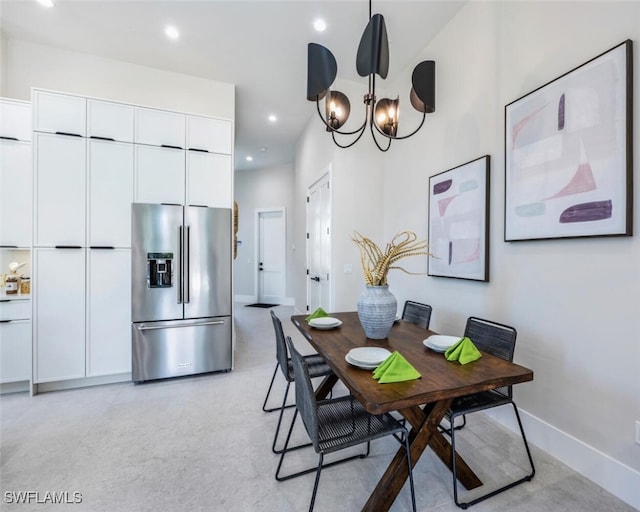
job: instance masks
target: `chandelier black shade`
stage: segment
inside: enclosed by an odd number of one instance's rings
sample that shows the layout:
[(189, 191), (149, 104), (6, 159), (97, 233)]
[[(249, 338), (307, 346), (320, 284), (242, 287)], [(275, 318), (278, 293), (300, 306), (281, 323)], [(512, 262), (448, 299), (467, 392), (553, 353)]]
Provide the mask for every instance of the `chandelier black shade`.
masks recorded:
[[(376, 100), (375, 89), (376, 74), (383, 79), (387, 78), (389, 66), (389, 45), (384, 17), (380, 14), (371, 15), (371, 0), (369, 0), (369, 21), (362, 35), (356, 57), (356, 68), (359, 75), (368, 78), (368, 90), (364, 97), (365, 110), (363, 123), (354, 131), (341, 131), (340, 129), (348, 119), (351, 109), (349, 100), (346, 95), (338, 91), (330, 89), (337, 75), (337, 64), (335, 58), (329, 49), (316, 43), (308, 43), (307, 100), (316, 102), (317, 112), (336, 145), (342, 148), (347, 148), (355, 144), (369, 126), (375, 145), (382, 151), (388, 151), (392, 140), (406, 139), (418, 132), (425, 122), (426, 114), (435, 112), (435, 62), (430, 60), (421, 62), (414, 68), (411, 79), (412, 85), (409, 95), (410, 104), (423, 116), (417, 128), (407, 135), (398, 136), (399, 116), (399, 97), (394, 100), (386, 98)], [(341, 144), (336, 138), (336, 134), (355, 137), (349, 143)], [(319, 105), (325, 99), (324, 115)], [(378, 137), (387, 141), (380, 144)]]

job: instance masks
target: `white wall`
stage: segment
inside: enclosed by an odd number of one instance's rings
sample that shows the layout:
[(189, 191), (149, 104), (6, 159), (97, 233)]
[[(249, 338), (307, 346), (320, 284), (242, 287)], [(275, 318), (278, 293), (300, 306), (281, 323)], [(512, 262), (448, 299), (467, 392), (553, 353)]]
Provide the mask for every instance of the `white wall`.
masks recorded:
[(293, 300), (294, 293), (293, 238), (293, 227), (294, 169), (292, 164), (288, 165), (252, 171), (235, 171), (234, 176), (234, 188), (235, 198), (239, 207), (239, 223), (238, 240), (242, 242), (238, 247), (238, 255), (234, 263), (235, 281), (235, 296), (251, 296), (257, 299), (256, 267), (256, 209), (285, 208), (286, 232), (286, 252), (287, 270), (285, 295)]
[[(297, 146), (295, 180), (295, 231), (294, 238), (297, 249), (295, 260), (295, 275), (304, 277), (297, 280), (295, 289), (296, 307), (303, 312), (306, 306), (306, 204), (305, 200), (308, 188), (326, 172), (330, 170), (332, 211), (331, 227), (332, 237), (332, 267), (330, 273), (333, 291), (333, 311), (352, 310), (364, 285), (360, 267), (360, 257), (357, 247), (350, 239), (354, 230), (378, 240), (383, 236), (383, 162), (373, 150), (373, 143), (366, 132), (360, 142), (348, 150), (339, 149), (334, 145), (318, 117), (313, 103), (308, 103), (309, 111), (313, 114)], [(354, 130), (362, 121), (365, 107), (360, 101), (365, 91), (361, 85), (340, 80), (336, 87), (353, 99), (350, 119), (343, 129)], [(344, 264), (352, 264), (354, 274), (343, 274)], [(343, 144), (351, 138), (339, 139)]]
[(235, 96), (234, 85), (127, 63), (82, 53), (63, 50), (10, 38), (6, 38), (4, 45), (4, 59), (2, 63), (3, 83), (3, 96), (30, 101), (31, 87), (36, 87), (166, 109), (230, 119), (235, 119)]
[[(634, 40), (634, 66), (638, 72), (640, 49), (640, 2), (513, 2), (501, 1), (468, 3), (421, 54), (437, 61), (437, 109), (417, 136), (394, 145), (387, 154), (375, 157), (384, 163), (384, 181), (375, 184), (384, 200), (383, 217), (385, 239), (402, 229), (412, 229), (425, 238), (427, 233), (427, 191), (428, 177), (489, 153), (491, 159), (490, 283), (390, 273), (390, 287), (400, 301), (410, 298), (433, 305), (432, 328), (442, 333), (461, 333), (467, 316), (476, 314), (514, 325), (519, 331), (515, 361), (534, 370), (535, 381), (515, 387), (516, 401), (525, 414), (532, 440), (640, 510), (640, 446), (634, 443), (634, 422), (640, 419), (640, 342), (636, 333), (640, 309), (640, 237), (626, 237), (504, 243), (504, 105), (516, 99), (629, 38)], [(355, 188), (333, 196), (351, 204), (333, 206), (378, 215), (377, 206), (362, 200)], [(411, 72), (410, 68), (386, 89), (400, 91), (401, 99)], [(634, 150), (640, 150), (639, 108), (637, 100), (634, 107)], [(305, 149), (312, 139), (307, 129), (296, 172), (304, 175)], [(412, 270), (426, 269), (425, 261), (412, 261)], [(640, 180), (636, 179), (635, 196), (639, 198)], [(637, 226), (638, 198), (633, 212)], [(351, 229), (351, 218), (340, 219)]]

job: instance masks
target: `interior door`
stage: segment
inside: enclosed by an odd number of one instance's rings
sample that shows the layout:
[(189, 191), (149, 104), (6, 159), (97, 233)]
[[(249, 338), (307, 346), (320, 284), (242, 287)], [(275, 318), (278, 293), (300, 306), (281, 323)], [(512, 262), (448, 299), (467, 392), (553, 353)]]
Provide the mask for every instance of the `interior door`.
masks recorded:
[(308, 192), (307, 213), (307, 257), (308, 261), (307, 268), (308, 272), (307, 287), (307, 303), (308, 311), (313, 312), (320, 306), (327, 311), (332, 310), (330, 273), (331, 265), (331, 233), (330, 229), (331, 217), (330, 184), (329, 174), (327, 173), (309, 188)]
[(277, 210), (263, 211), (258, 212), (258, 301), (262, 302), (279, 304), (283, 302), (285, 295), (285, 265), (286, 261), (285, 242), (286, 234), (284, 210), (278, 208)]

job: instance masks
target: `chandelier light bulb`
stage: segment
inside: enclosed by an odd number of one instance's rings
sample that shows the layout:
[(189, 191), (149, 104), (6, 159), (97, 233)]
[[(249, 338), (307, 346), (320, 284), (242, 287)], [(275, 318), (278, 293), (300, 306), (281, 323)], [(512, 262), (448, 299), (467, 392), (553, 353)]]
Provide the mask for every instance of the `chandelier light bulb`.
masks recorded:
[[(368, 88), (364, 98), (363, 120), (359, 127), (352, 130), (340, 130), (349, 117), (351, 110), (349, 98), (344, 94), (331, 88), (337, 76), (337, 62), (330, 50), (322, 45), (310, 42), (307, 47), (307, 100), (315, 102), (318, 115), (335, 144), (341, 148), (349, 148), (357, 142), (368, 128), (378, 149), (383, 152), (388, 150), (393, 140), (407, 139), (417, 133), (425, 123), (426, 114), (435, 112), (435, 61), (421, 61), (414, 69), (411, 76), (411, 88), (409, 94), (410, 105), (422, 116), (417, 127), (405, 135), (398, 135), (399, 99), (392, 100), (388, 98), (376, 99), (376, 75), (383, 80), (387, 78), (389, 67), (389, 42), (384, 17), (380, 14), (371, 15), (371, 0), (369, 0), (369, 21), (361, 37), (356, 57), (356, 69), (360, 77), (368, 77)], [(350, 136), (351, 140), (343, 144), (335, 136)], [(324, 114), (320, 106), (320, 101), (326, 98)]]

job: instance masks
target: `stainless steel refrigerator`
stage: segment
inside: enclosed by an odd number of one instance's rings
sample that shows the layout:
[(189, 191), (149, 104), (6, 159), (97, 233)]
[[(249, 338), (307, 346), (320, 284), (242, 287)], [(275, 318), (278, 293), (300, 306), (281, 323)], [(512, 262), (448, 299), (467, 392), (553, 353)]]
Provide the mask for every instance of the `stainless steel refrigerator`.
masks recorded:
[(136, 382), (232, 369), (231, 233), (231, 210), (223, 208), (132, 203), (132, 380)]

